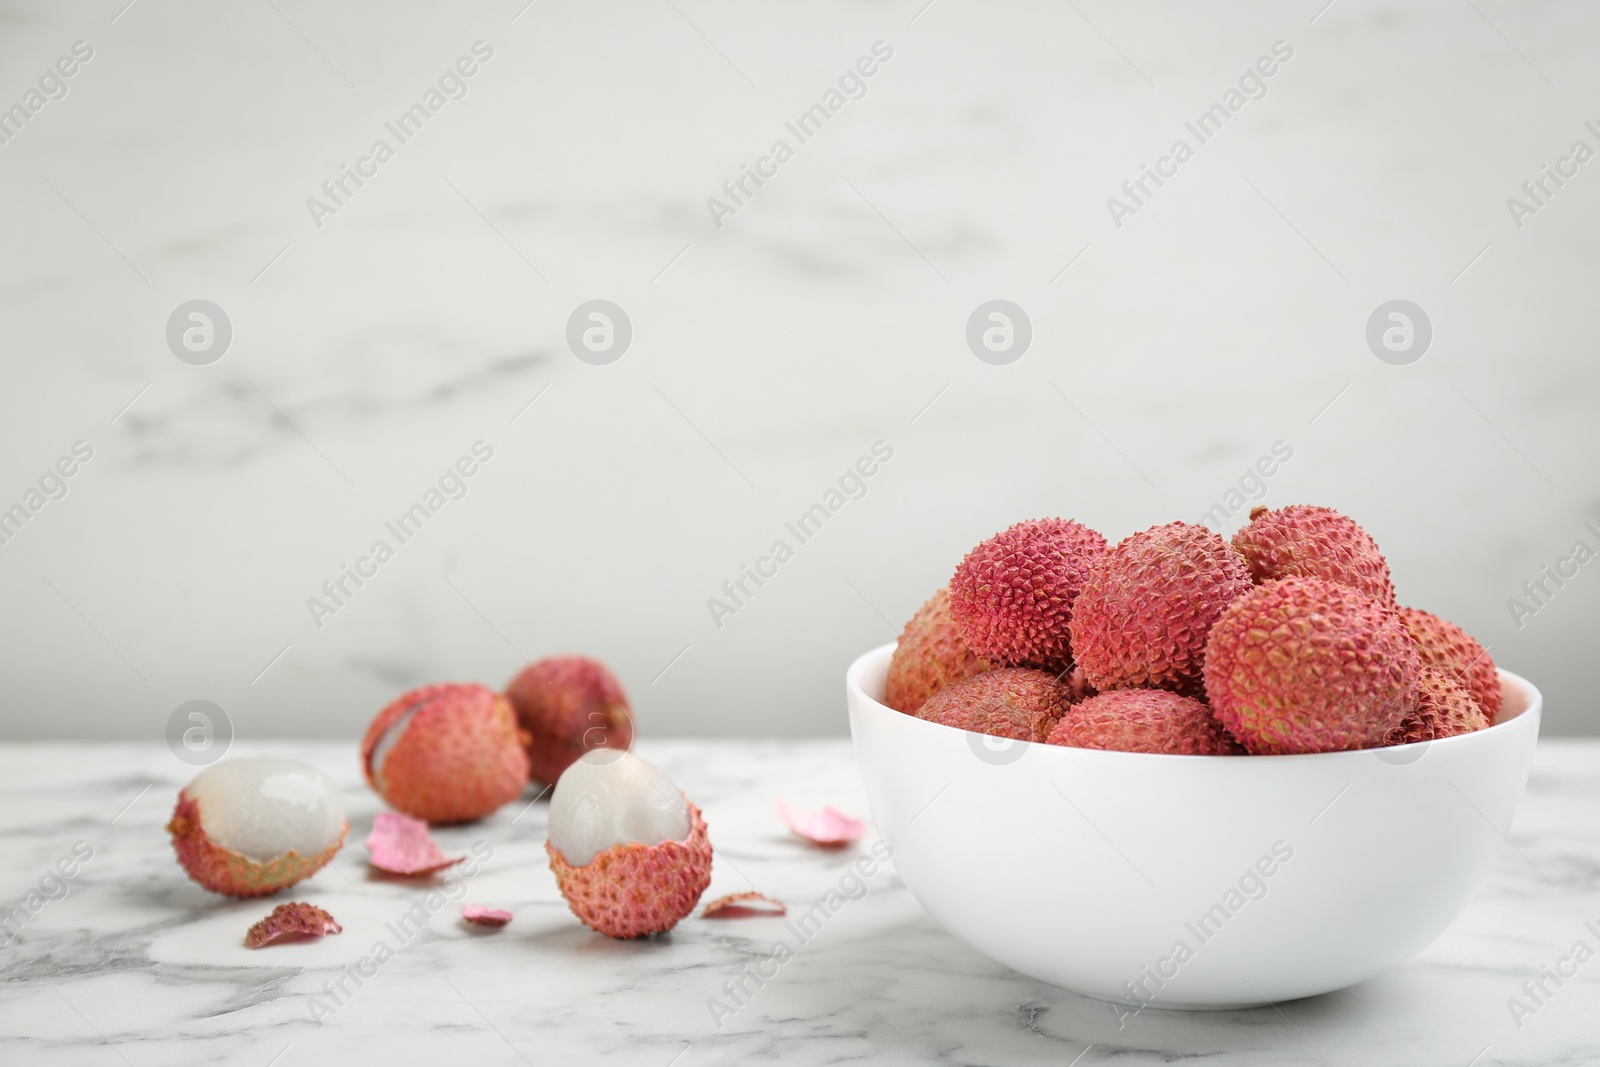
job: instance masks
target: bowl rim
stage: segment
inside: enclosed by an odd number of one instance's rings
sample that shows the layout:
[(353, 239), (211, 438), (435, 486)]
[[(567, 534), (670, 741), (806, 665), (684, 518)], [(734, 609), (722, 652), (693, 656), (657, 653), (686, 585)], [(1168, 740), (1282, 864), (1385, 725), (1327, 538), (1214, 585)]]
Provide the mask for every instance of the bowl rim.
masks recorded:
[[(1248, 767), (1263, 759), (1313, 761), (1349, 760), (1370, 757), (1373, 753), (1403, 750), (1421, 746), (1473, 743), (1473, 739), (1498, 734), (1502, 736), (1532, 724), (1536, 731), (1542, 716), (1542, 692), (1527, 679), (1503, 668), (1495, 667), (1500, 680), (1522, 690), (1527, 705), (1522, 710), (1483, 729), (1464, 734), (1398, 745), (1309, 753), (1275, 754), (1251, 754), (1244, 762)], [(880, 659), (891, 656), (899, 641), (893, 641), (872, 648), (858, 655), (847, 668), (845, 677), (847, 696), (858, 699), (864, 705), (889, 714), (902, 717), (929, 729), (938, 731), (949, 730), (980, 738), (984, 735), (924, 719), (895, 710), (869, 694), (861, 683), (861, 676)], [(1134, 752), (1088, 748), (1018, 740), (1017, 744), (1078, 754), (1082, 758), (1219, 762), (1219, 757), (1204, 755)], [(1229, 756), (1224, 762), (1233, 763), (1235, 759)]]

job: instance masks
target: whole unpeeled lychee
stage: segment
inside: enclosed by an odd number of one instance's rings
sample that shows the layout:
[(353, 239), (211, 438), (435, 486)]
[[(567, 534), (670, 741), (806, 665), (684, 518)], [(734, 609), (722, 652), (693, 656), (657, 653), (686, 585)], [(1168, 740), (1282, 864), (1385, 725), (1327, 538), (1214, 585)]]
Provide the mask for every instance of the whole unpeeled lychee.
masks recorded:
[(1050, 744), (1118, 751), (1186, 755), (1242, 755), (1243, 749), (1227, 732), (1205, 704), (1195, 699), (1162, 689), (1120, 689), (1095, 696), (1072, 706), (1052, 730), (1048, 739)]
[(1191, 694), (1201, 692), (1201, 668), (1208, 632), (1227, 605), (1252, 588), (1250, 569), (1220, 535), (1203, 526), (1176, 521), (1131, 535), (1102, 557), (1090, 570), (1071, 614), (1072, 653), (1090, 683), (1102, 691), (1126, 687), (1160, 687)]
[(1458, 626), (1426, 611), (1413, 608), (1401, 608), (1399, 612), (1400, 619), (1416, 643), (1423, 665), (1439, 668), (1452, 677), (1472, 696), (1491, 724), (1499, 713), (1501, 702), (1501, 686), (1495, 665), (1483, 646)]
[(584, 754), (560, 776), (550, 803), (547, 853), (559, 887), (571, 910), (585, 925), (614, 938), (635, 938), (669, 930), (692, 911), (709, 882), (712, 854), (705, 823), (698, 808), (656, 767), (624, 750), (596, 749)]
[(1387, 605), (1393, 605), (1395, 596), (1388, 565), (1376, 543), (1354, 520), (1329, 508), (1305, 505), (1292, 505), (1273, 510), (1258, 506), (1251, 510), (1249, 523), (1235, 534), (1232, 546), (1244, 557), (1257, 584), (1277, 579), (1296, 577), (1320, 578), (1348, 585)]
[(201, 772), (180, 793), (168, 830), (181, 865), (193, 880), (210, 891), (237, 897), (266, 896), (310, 876), (329, 862), (343, 844), (348, 827), (336, 786), (328, 776), (304, 763), (282, 759), (240, 759), (218, 763)]
[(382, 710), (368, 727), (361, 749), (363, 770), (369, 784), (392, 807), (430, 823), (457, 823), (483, 818), (517, 796), (529, 780), (529, 764), (510, 704), (485, 686), (474, 684), (440, 684), (407, 692)]
[(1467, 733), (1486, 728), (1491, 722), (1467, 690), (1446, 672), (1435, 667), (1424, 666), (1420, 672), (1414, 696), (1413, 709), (1389, 735), (1385, 742), (1391, 745), (1420, 742)]
[(634, 733), (632, 712), (626, 694), (610, 670), (595, 660), (575, 654), (545, 658), (523, 669), (508, 686), (506, 693), (527, 736), (532, 778), (551, 785), (586, 751), (598, 748), (629, 749)]
[(917, 712), (917, 718), (992, 736), (1030, 741), (1044, 742), (1069, 705), (1070, 694), (1066, 686), (1048, 672), (1018, 668), (1001, 668), (977, 675), (946, 687), (929, 699)]
[(1108, 550), (1105, 538), (1097, 532), (1072, 520), (1048, 518), (1020, 522), (973, 548), (960, 563), (950, 583), (951, 613), (973, 651), (998, 665), (1044, 669), (1060, 674), (1072, 665), (1069, 625), (1072, 609), (1090, 567)]
[(1227, 730), (1253, 754), (1275, 754), (1327, 751), (1380, 746), (1409, 711), (1421, 663), (1415, 645), (1394, 611), (1348, 585), (1316, 578), (1291, 578), (1265, 583), (1231, 603), (1214, 626), (1208, 640), (1203, 675), (1210, 705)]
[(891, 658), (886, 681), (884, 703), (898, 711), (913, 714), (932, 696), (948, 685), (992, 669), (992, 664), (972, 650), (951, 616), (949, 589), (947, 585), (938, 591), (917, 612), (905, 626)]

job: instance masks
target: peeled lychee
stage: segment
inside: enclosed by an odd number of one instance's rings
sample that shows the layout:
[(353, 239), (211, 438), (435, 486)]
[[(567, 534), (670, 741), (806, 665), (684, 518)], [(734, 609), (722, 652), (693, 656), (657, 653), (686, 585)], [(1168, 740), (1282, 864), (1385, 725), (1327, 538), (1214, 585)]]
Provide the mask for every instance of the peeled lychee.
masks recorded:
[(960, 563), (950, 583), (950, 611), (972, 650), (994, 663), (1010, 667), (1028, 667), (1063, 673), (1072, 663), (1069, 627), (1073, 606), (1091, 566), (1107, 551), (1107, 542), (1099, 533), (1073, 520), (1049, 518), (1021, 522), (974, 547)]
[(1210, 631), (1203, 673), (1209, 704), (1226, 729), (1252, 753), (1275, 754), (1377, 747), (1412, 709), (1412, 699), (1421, 665), (1416, 647), (1394, 611), (1348, 585), (1316, 578), (1291, 578), (1262, 584), (1233, 602)]
[(635, 938), (669, 930), (692, 911), (709, 883), (712, 854), (705, 823), (698, 808), (657, 768), (627, 751), (598, 748), (584, 754), (559, 777), (550, 805), (546, 850), (559, 887), (571, 910), (585, 925), (614, 938)]
[(1441, 669), (1467, 690), (1489, 722), (1493, 723), (1500, 710), (1501, 688), (1498, 673), (1492, 660), (1483, 646), (1458, 626), (1428, 612), (1413, 608), (1401, 608), (1399, 612), (1400, 619), (1416, 643), (1423, 665)]
[(604, 665), (592, 659), (572, 654), (546, 658), (528, 666), (509, 683), (506, 694), (528, 739), (527, 746), (533, 779), (549, 784), (554, 784), (565, 770), (585, 752), (597, 748), (629, 749), (633, 739), (633, 720), (629, 702), (619, 683)]
[(905, 626), (891, 659), (886, 680), (884, 703), (898, 711), (913, 714), (933, 695), (948, 685), (991, 669), (993, 665), (971, 649), (951, 615), (949, 586), (942, 588), (922, 606)]
[(1435, 667), (1426, 666), (1421, 669), (1415, 692), (1413, 709), (1391, 733), (1386, 740), (1390, 745), (1420, 742), (1467, 733), (1486, 728), (1491, 724), (1469, 692), (1447, 673)]
[(362, 744), (362, 765), (368, 782), (392, 807), (430, 823), (457, 823), (483, 818), (517, 796), (529, 780), (529, 764), (510, 704), (487, 687), (475, 684), (441, 684), (410, 691), (383, 709), (369, 726)]
[(1047, 737), (1050, 744), (1118, 751), (1188, 755), (1242, 755), (1243, 749), (1227, 732), (1205, 704), (1193, 698), (1161, 689), (1122, 689), (1097, 695), (1071, 707)]
[(173, 816), (167, 826), (180, 863), (192, 879), (210, 891), (237, 897), (264, 896), (301, 881), (327, 864), (343, 844), (348, 827), (335, 783), (325, 774), (305, 764), (285, 759), (241, 759), (217, 763), (198, 774), (180, 793)]
[(1050, 673), (1031, 669), (1001, 668), (977, 675), (946, 687), (929, 699), (917, 712), (917, 717), (941, 724), (992, 736), (1038, 742), (1047, 740), (1051, 730), (1067, 709), (1071, 698), (1068, 689)]
[(1070, 628), (1074, 656), (1090, 684), (1103, 691), (1126, 687), (1162, 687), (1189, 694), (1201, 692), (1201, 667), (1208, 632), (1227, 605), (1253, 587), (1250, 571), (1243, 559), (1218, 534), (1203, 526), (1174, 522), (1137, 533), (1123, 540), (1092, 566), (1073, 608)]
[(1235, 534), (1232, 546), (1244, 557), (1257, 584), (1281, 578), (1302, 577), (1320, 578), (1351, 586), (1386, 605), (1394, 604), (1394, 591), (1387, 563), (1373, 539), (1352, 519), (1327, 507), (1292, 505), (1274, 511), (1260, 506), (1251, 509), (1250, 523)]

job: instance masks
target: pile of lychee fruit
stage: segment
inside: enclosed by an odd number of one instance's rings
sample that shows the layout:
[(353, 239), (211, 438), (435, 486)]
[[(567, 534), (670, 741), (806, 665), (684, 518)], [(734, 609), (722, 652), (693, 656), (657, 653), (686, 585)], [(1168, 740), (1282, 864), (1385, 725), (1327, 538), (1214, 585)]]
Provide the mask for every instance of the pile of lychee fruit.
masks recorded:
[(1432, 740), (1492, 726), (1502, 704), (1499, 674), (1483, 646), (1455, 625), (1423, 610), (1398, 606), (1387, 563), (1372, 538), (1351, 518), (1325, 507), (1294, 505), (1273, 510), (1258, 506), (1230, 542), (1205, 526), (1173, 521), (1132, 535), (1114, 545), (1085, 525), (1058, 517), (1021, 522), (971, 549), (950, 579), (907, 623), (890, 663), (884, 700), (893, 709), (930, 721), (992, 736), (1084, 748), (1184, 755), (1289, 754), (1370, 748)]

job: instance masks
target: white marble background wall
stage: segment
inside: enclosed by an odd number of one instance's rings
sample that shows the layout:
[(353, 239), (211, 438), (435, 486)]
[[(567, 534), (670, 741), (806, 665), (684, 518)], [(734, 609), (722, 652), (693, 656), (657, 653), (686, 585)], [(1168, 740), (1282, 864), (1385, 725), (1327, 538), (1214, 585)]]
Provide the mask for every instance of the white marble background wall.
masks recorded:
[[(0, 108), (18, 103), (78, 40), (94, 54), (0, 151), (0, 507), (16, 503), (79, 440), (94, 454), (0, 551), (3, 730), (8, 737), (158, 737), (176, 704), (203, 697), (226, 708), (241, 736), (350, 735), (402, 687), (447, 677), (502, 682), (528, 657), (579, 649), (615, 665), (651, 734), (803, 735), (843, 731), (842, 670), (855, 653), (889, 639), (971, 544), (1018, 518), (1059, 512), (1119, 536), (1162, 521), (1198, 518), (1281, 440), (1294, 455), (1267, 483), (1266, 503), (1323, 502), (1356, 515), (1386, 548), (1402, 599), (1456, 619), (1547, 692), (1549, 732), (1600, 733), (1594, 646), (1600, 563), (1587, 565), (1519, 627), (1506, 602), (1600, 525), (1595, 339), (1600, 161), (1587, 164), (1518, 228), (1506, 201), (1581, 139), (1600, 150), (1600, 10), (1578, 2), (1120, 4), (926, 1), (760, 5), (709, 0), (347, 5), (109, 1), (0, 5)], [(306, 603), (479, 439), (494, 458), (320, 630)], [(881, 438), (894, 458), (720, 630), (705, 604)], [(705, 203), (881, 39), (894, 58), (720, 230)], [(319, 228), (305, 204), (480, 39), (494, 50), (467, 87)], [(1106, 202), (1281, 40), (1293, 59), (1119, 229)], [(968, 314), (997, 296), (1021, 304), (1034, 324), (1032, 349), (1009, 367), (981, 364), (963, 340)], [(1380, 363), (1363, 339), (1368, 315), (1394, 297), (1422, 305), (1435, 328), (1430, 350), (1408, 367)], [(566, 349), (568, 314), (598, 296), (625, 308), (635, 337), (620, 362), (591, 367)], [(191, 367), (167, 350), (167, 317), (195, 297), (217, 302), (234, 327), (223, 359)]]

